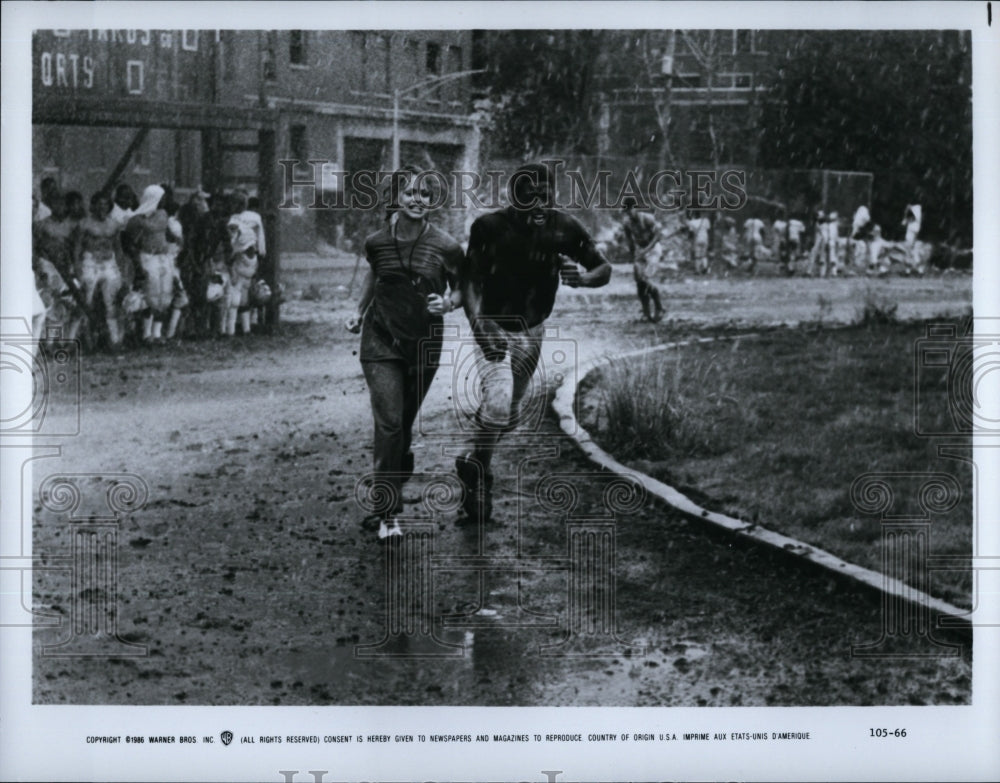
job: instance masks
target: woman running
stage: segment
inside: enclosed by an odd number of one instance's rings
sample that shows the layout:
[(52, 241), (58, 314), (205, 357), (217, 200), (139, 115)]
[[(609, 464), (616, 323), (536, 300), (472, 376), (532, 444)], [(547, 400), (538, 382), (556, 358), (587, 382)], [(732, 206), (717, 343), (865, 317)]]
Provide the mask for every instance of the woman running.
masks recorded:
[(374, 472), (381, 491), (389, 492), (385, 512), (365, 519), (364, 526), (372, 530), (377, 522), (379, 540), (402, 535), (395, 517), (402, 509), (402, 485), (413, 472), (414, 458), (410, 449), (414, 420), (439, 364), (443, 317), (462, 301), (456, 280), (464, 254), (454, 238), (428, 222), (432, 194), (418, 168), (406, 167), (392, 175), (387, 195), (387, 225), (367, 238), (364, 251), (371, 268), (366, 277), (356, 314), (347, 320), (346, 327), (353, 332), (361, 331), (360, 359), (370, 395), (374, 424)]

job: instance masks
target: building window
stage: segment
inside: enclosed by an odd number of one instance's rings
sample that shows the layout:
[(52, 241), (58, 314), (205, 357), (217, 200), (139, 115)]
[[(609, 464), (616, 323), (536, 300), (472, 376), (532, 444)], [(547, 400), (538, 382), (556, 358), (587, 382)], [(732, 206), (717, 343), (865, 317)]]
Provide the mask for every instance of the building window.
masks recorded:
[(277, 60), (276, 56), (277, 48), (277, 32), (273, 31), (267, 31), (263, 53), (263, 78), (268, 81), (273, 81), (277, 79)]
[[(447, 53), (448, 53), (447, 64), (447, 73), (456, 73), (462, 71), (462, 50), (460, 46), (448, 46)], [(462, 88), (461, 79), (453, 79), (450, 84), (446, 85), (446, 98), (451, 101), (456, 101), (460, 100), (462, 93)]]
[(703, 74), (699, 73), (692, 73), (678, 73), (675, 78), (673, 85), (673, 89), (677, 90), (694, 89), (701, 89), (704, 85), (704, 81)]
[(198, 51), (198, 30), (182, 30), (182, 49), (189, 51)]
[(440, 60), (440, 45), (429, 41), (426, 45), (425, 60), (425, 69), (428, 74), (439, 74), (441, 65)]
[(752, 87), (752, 73), (719, 73), (715, 75), (715, 86), (721, 89), (740, 90), (750, 90)]
[(415, 80), (421, 75), (420, 64), (420, 50), (419, 41), (408, 39), (405, 44), (405, 66), (408, 71), (410, 76)]
[(144, 90), (144, 61), (140, 60), (129, 60), (127, 63), (127, 90), (129, 94), (135, 95), (142, 94)]
[(462, 48), (459, 46), (448, 46), (448, 72), (452, 73), (462, 71)]
[(289, 149), (291, 158), (297, 161), (304, 163), (308, 158), (308, 151), (306, 135), (306, 126), (302, 125), (291, 125), (289, 131)]
[(369, 34), (366, 38), (366, 44), (364, 54), (363, 84), (366, 91), (378, 93), (387, 93), (390, 87), (389, 83), (390, 55), (389, 43), (385, 35), (379, 34)]
[(733, 54), (744, 53), (752, 53), (754, 50), (754, 31), (750, 30), (733, 30)]
[(307, 32), (303, 30), (291, 30), (289, 33), (289, 59), (291, 64), (296, 65), (304, 66), (308, 65), (307, 58)]

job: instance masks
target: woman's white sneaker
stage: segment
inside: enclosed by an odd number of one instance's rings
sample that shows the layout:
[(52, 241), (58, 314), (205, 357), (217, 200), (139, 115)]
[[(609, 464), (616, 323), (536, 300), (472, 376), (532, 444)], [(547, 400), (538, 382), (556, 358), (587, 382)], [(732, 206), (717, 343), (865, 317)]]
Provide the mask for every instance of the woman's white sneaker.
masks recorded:
[(388, 521), (384, 520), (381, 521), (378, 532), (378, 537), (380, 541), (394, 537), (401, 537), (403, 534), (397, 520), (394, 518)]

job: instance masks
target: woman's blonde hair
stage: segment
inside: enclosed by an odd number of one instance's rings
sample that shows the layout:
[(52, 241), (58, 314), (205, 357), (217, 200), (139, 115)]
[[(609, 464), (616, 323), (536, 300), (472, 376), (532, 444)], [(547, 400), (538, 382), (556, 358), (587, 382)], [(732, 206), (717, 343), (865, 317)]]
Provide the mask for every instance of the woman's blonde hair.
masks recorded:
[(390, 220), (395, 212), (399, 211), (399, 196), (405, 184), (422, 173), (420, 168), (412, 164), (406, 164), (391, 174), (387, 183), (383, 186), (382, 201), (385, 211), (386, 220)]

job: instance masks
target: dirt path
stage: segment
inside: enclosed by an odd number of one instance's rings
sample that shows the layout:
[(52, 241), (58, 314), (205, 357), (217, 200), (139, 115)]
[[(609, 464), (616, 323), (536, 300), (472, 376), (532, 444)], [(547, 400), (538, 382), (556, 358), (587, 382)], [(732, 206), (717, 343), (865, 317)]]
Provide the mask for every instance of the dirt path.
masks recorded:
[[(507, 440), (497, 463), (497, 524), (483, 531), (454, 525), (455, 513), (432, 510), (441, 498), (420, 501), (423, 487), (449, 480), (454, 451), (462, 446), (453, 406), (466, 381), (442, 370), (428, 395), (415, 448), (419, 475), (407, 492), (411, 517), (421, 517), (434, 546), (431, 579), (435, 640), (416, 631), (382, 651), (444, 654), (437, 659), (355, 658), (355, 647), (382, 640), (387, 619), (384, 554), (371, 535), (360, 533), (354, 483), (370, 466), (370, 414), (354, 338), (339, 329), (346, 301), (290, 302), (281, 336), (193, 343), (120, 359), (92, 356), (84, 362), (82, 436), (64, 442), (61, 457), (35, 463), (36, 484), (52, 472), (137, 473), (150, 484), (149, 503), (121, 523), (118, 616), (123, 638), (149, 646), (147, 657), (88, 661), (35, 656), (34, 699), (43, 703), (238, 704), (723, 705), (969, 703), (971, 667), (968, 655), (907, 662), (851, 657), (850, 646), (880, 639), (879, 604), (872, 596), (803, 570), (779, 556), (712, 538), (649, 502), (621, 497), (583, 461), (549, 418)], [(741, 325), (816, 317), (820, 294), (831, 301), (826, 319), (853, 318), (861, 281), (738, 281), (679, 283), (670, 295), (673, 323), (653, 328), (635, 321), (639, 306), (618, 274), (610, 295), (564, 291), (551, 324), (578, 358), (644, 344), (727, 320)], [(570, 538), (591, 535), (608, 519), (615, 509), (615, 609), (600, 616), (617, 623), (617, 639), (590, 626), (574, 626)], [(969, 278), (899, 281), (891, 288), (904, 315), (962, 311), (969, 301)], [(38, 508), (34, 553), (56, 557), (67, 552), (66, 520)], [(38, 572), (35, 603), (68, 614), (71, 602), (66, 574)], [(574, 627), (587, 632), (548, 652), (594, 653), (577, 658), (541, 654)], [(65, 629), (36, 631), (40, 645), (66, 637)], [(83, 505), (98, 503), (99, 482), (90, 482)], [(68, 415), (70, 401), (56, 399), (52, 416)]]

